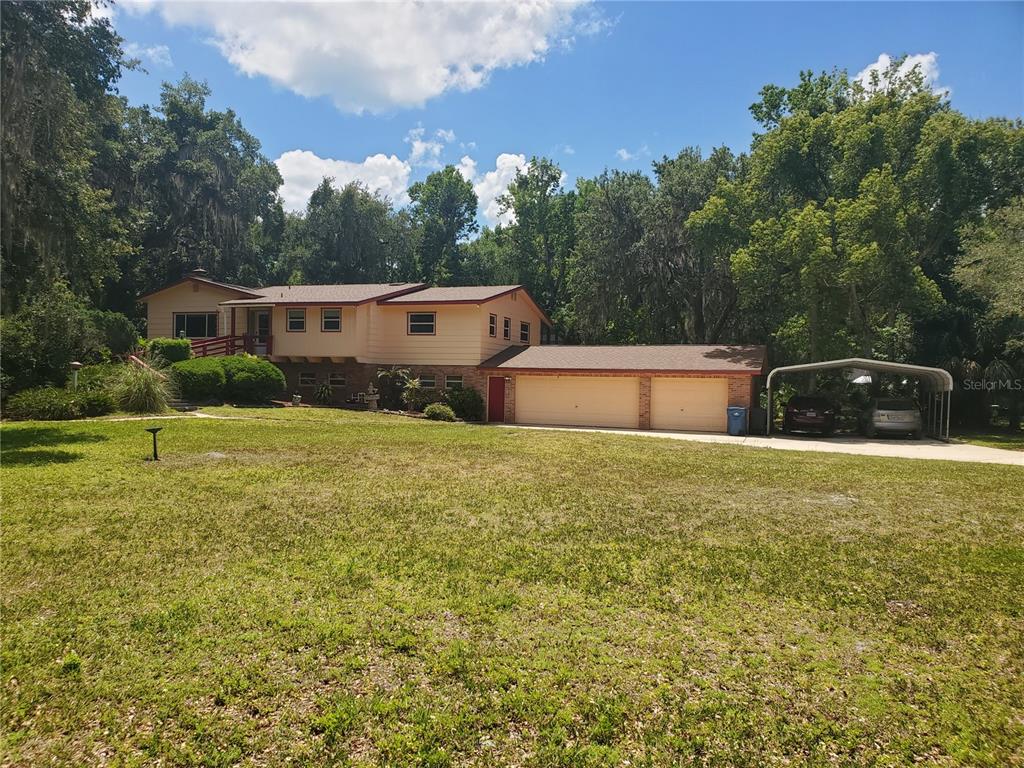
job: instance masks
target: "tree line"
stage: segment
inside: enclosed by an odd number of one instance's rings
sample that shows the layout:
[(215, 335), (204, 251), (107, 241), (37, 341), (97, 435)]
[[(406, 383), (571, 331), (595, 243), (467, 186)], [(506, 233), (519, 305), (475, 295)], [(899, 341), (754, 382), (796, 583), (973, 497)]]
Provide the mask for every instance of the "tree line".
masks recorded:
[(209, 89), (190, 78), (164, 86), (158, 106), (133, 106), (115, 92), (121, 73), (139, 64), (126, 58), (119, 36), (84, 0), (46, 3), (12, 2), (2, 4), (2, 312), (15, 317), (59, 282), (88, 306), (140, 318), (136, 297), (201, 265), (216, 279), (243, 284), (421, 281), (438, 284), (523, 283), (554, 320), (553, 337), (567, 343), (767, 343), (775, 364), (856, 355), (947, 366), (960, 377), (1024, 377), (1024, 201), (1024, 130), (1019, 120), (968, 118), (928, 87), (918, 71), (900, 74), (901, 59), (865, 85), (840, 72), (801, 73), (796, 87), (765, 86), (750, 109), (759, 126), (747, 153), (689, 148), (654, 162), (650, 173), (610, 170), (567, 187), (561, 170), (551, 159), (534, 157), (498, 202), (513, 223), (479, 230), (473, 186), (449, 165), (412, 186), (404, 208), (354, 182), (340, 189), (325, 178), (299, 215), (282, 210), (279, 172), (233, 112), (208, 109)]

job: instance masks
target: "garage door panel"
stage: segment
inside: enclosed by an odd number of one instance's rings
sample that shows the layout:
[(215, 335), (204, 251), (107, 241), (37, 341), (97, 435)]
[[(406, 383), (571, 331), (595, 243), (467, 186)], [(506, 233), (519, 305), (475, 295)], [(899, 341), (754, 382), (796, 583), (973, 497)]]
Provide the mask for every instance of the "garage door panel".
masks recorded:
[(689, 431), (726, 432), (727, 428), (728, 380), (723, 378), (664, 378), (652, 378), (651, 407), (651, 425), (653, 429)]
[(639, 379), (631, 377), (542, 376), (520, 376), (516, 379), (516, 422), (522, 424), (637, 428), (639, 420)]

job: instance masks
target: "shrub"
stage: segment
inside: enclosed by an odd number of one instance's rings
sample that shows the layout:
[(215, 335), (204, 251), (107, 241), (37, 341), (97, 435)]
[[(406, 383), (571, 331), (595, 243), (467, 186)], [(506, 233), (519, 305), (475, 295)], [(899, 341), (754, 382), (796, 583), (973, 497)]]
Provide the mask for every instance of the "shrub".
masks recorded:
[(286, 385), (285, 376), (278, 367), (267, 361), (249, 355), (238, 355), (220, 358), (226, 376), (225, 399), (235, 402), (252, 403), (262, 403), (284, 392)]
[(5, 411), (7, 417), (20, 420), (64, 420), (103, 415), (114, 410), (114, 402), (108, 393), (100, 391), (80, 391), (74, 392), (53, 387), (41, 387), (25, 390), (13, 395), (8, 399)]
[(169, 363), (174, 363), (190, 359), (192, 355), (191, 342), (187, 339), (165, 338), (154, 338), (149, 341), (148, 348), (151, 353), (157, 355), (165, 360)]
[(319, 385), (315, 393), (315, 401), (319, 404), (323, 405), (330, 404), (333, 399), (333, 390), (329, 384), (324, 383)]
[(93, 310), (89, 314), (100, 340), (113, 355), (122, 356), (132, 352), (138, 345), (139, 333), (133, 322), (123, 314), (111, 311)]
[(439, 421), (446, 421), (450, 422), (455, 421), (456, 417), (451, 407), (442, 403), (433, 403), (425, 407), (423, 414), (427, 419)]
[[(108, 390), (120, 371), (121, 365), (116, 363), (102, 363), (93, 365), (86, 365), (78, 371), (78, 392)], [(71, 387), (71, 380), (67, 386)]]
[(157, 369), (132, 363), (122, 366), (112, 386), (112, 394), (116, 403), (124, 410), (136, 413), (157, 413), (167, 410), (169, 401), (172, 396), (172, 386), (168, 376)]
[(477, 390), (470, 388), (460, 387), (447, 391), (446, 401), (456, 415), (462, 419), (472, 421), (479, 421), (483, 419), (484, 413), (484, 400)]
[(180, 396), (186, 400), (195, 401), (222, 400), (224, 396), (226, 377), (224, 367), (217, 358), (194, 358), (174, 363), (170, 369), (173, 383)]

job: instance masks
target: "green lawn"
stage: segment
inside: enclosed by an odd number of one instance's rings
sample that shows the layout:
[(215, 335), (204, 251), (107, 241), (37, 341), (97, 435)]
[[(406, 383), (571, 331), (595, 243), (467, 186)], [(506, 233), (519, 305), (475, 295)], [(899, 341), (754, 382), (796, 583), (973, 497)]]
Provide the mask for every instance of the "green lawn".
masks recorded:
[(969, 443), (990, 447), (1024, 451), (1024, 428), (1014, 433), (1007, 428), (1000, 430), (990, 430), (982, 432), (965, 432), (953, 434), (954, 439)]
[(18, 765), (515, 765), (520, 766), (1023, 765), (1024, 752), (1024, 468), (785, 452), (641, 438), (438, 424), (393, 417), (313, 409), (225, 410), (209, 411), (244, 418), (160, 420), (162, 462), (143, 462), (151, 444), (143, 422), (9, 423), (3, 427), (2, 763)]

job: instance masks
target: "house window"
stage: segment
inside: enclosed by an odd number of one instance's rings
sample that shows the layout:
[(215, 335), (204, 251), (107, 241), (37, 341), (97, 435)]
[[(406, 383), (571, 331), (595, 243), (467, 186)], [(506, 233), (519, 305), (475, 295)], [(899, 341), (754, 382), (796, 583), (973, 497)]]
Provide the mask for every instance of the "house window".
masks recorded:
[(489, 314), (489, 337), (496, 337), (497, 331), (497, 316), (494, 314)]
[(457, 376), (445, 375), (445, 385), (446, 389), (459, 389), (463, 387), (463, 376)]
[(217, 337), (218, 313), (174, 313), (174, 335), (179, 338), (183, 337), (193, 339)]
[(521, 342), (529, 344), (530, 338), (530, 322), (520, 322), (520, 340)]
[(306, 309), (287, 309), (287, 332), (304, 332), (306, 329)]
[(436, 377), (432, 374), (422, 374), (418, 376), (418, 378), (421, 388), (426, 389), (434, 389), (436, 386)]
[(511, 318), (507, 317), (504, 317), (503, 322), (503, 338), (506, 340), (510, 340), (511, 336)]
[(408, 329), (407, 331), (409, 335), (435, 335), (435, 312), (427, 313), (408, 313)]
[(299, 386), (308, 387), (316, 386), (316, 374), (313, 372), (299, 372), (298, 382)]
[(342, 310), (339, 308), (323, 308), (321, 311), (321, 330), (325, 332), (337, 332), (342, 330)]
[(344, 373), (330, 372), (328, 375), (328, 384), (332, 387), (342, 387), (346, 385), (346, 377)]

